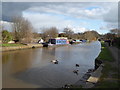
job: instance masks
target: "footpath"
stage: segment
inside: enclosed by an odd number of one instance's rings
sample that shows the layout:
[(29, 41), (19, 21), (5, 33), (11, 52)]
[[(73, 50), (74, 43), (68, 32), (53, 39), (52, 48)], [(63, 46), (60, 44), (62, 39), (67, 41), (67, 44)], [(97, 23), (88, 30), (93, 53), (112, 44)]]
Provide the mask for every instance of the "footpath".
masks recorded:
[(110, 51), (112, 55), (115, 60), (115, 62), (111, 65), (118, 67), (119, 67), (120, 61), (119, 59), (120, 57), (119, 55), (120, 51), (119, 49), (113, 46), (111, 46), (107, 48), (110, 50)]
[(115, 61), (113, 62), (111, 62), (111, 66), (115, 68), (116, 68), (117, 72), (116, 70), (116, 73), (115, 72), (112, 74), (115, 74), (117, 73), (118, 77), (117, 75), (117, 79), (116, 77), (114, 78), (113, 78), (110, 76), (111, 79), (108, 79), (112, 81), (118, 82), (119, 85), (120, 83), (120, 76), (119, 78), (120, 74), (120, 59), (119, 52), (120, 54), (120, 49), (117, 48), (113, 46), (112, 46), (108, 47), (108, 48), (112, 55)]

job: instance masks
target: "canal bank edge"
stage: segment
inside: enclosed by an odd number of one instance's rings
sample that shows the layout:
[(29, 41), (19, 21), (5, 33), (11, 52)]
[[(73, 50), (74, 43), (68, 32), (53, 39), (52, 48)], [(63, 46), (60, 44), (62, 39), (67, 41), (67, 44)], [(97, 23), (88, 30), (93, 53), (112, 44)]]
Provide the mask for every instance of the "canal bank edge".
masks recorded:
[[(1, 52), (8, 51), (20, 50), (25, 49), (35, 48), (39, 48), (43, 47), (43, 44), (28, 44), (26, 45), (18, 46), (14, 46), (4, 47), (0, 47), (0, 52), (3, 51)], [(56, 47), (67, 46), (71, 44), (67, 44), (65, 45), (54, 45), (50, 46), (49, 44), (49, 47)]]
[[(107, 81), (107, 87), (106, 84), (104, 81), (105, 80), (101, 81), (103, 78), (106, 78), (106, 73), (111, 72), (113, 72), (112, 70), (113, 69), (114, 70), (114, 68), (116, 69), (118, 68), (115, 68), (116, 66), (117, 65), (113, 65), (111, 66), (115, 66), (109, 69), (111, 70), (107, 71), (106, 71), (109, 66), (108, 67), (107, 63), (112, 64), (118, 62), (118, 59), (117, 61), (118, 57), (116, 60), (114, 60), (115, 58), (115, 54), (112, 54), (114, 53), (112, 52), (117, 53), (115, 49), (111, 49), (114, 51), (111, 51), (110, 49), (115, 47), (111, 46), (113, 47), (108, 47), (105, 43), (101, 43), (102, 45), (102, 47), (106, 47), (110, 53), (107, 52), (106, 54), (109, 58), (105, 59), (107, 58), (101, 54), (101, 53), (105, 53), (103, 52), (100, 53), (101, 55), (98, 56), (100, 56), (102, 61), (103, 61), (103, 64), (100, 65), (97, 70), (94, 71), (94, 75), (92, 71), (90, 74), (90, 75), (87, 73), (77, 82), (74, 84), (73, 88), (110, 88), (111, 87), (112, 88), (118, 88), (119, 86), (119, 80), (117, 86), (118, 87), (116, 87), (116, 83), (115, 86), (113, 81), (113, 83), (108, 80)], [(114, 59), (113, 60), (109, 60), (110, 58)], [(98, 82), (93, 82), (93, 80), (97, 81)], [(103, 49), (105, 48), (102, 48), (102, 51), (105, 51)], [(86, 76), (87, 76), (87, 78), (82, 78)], [(112, 84), (114, 85), (108, 86), (111, 84)], [(116, 71), (114, 71), (114, 73), (116, 73)], [(119, 75), (119, 72), (118, 70), (118, 74)], [(117, 78), (115, 79), (118, 80)], [(96, 77), (97, 75), (97, 79)], [(118, 76), (118, 78), (120, 77)], [(103, 85), (104, 84), (106, 85)]]
[(97, 83), (100, 78), (102, 74), (102, 71), (104, 64), (102, 64), (94, 71), (86, 72), (80, 80), (76, 82), (73, 86), (74, 89), (74, 87), (77, 88), (81, 88), (79, 87), (84, 88), (93, 88), (96, 83)]
[(0, 48), (0, 51), (4, 52), (5, 51), (11, 51), (16, 50), (27, 49), (34, 48), (43, 47), (43, 45), (41, 44), (27, 44), (29, 45), (16, 46), (4, 47)]

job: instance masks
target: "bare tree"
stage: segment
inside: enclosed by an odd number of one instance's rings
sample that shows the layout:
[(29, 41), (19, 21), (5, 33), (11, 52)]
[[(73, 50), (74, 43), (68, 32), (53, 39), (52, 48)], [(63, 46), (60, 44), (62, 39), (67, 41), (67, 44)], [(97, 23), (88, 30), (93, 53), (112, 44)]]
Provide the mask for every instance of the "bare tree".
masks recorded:
[(40, 38), (41, 37), (41, 33), (33, 32), (33, 35), (34, 39)]
[(112, 29), (111, 31), (110, 29), (110, 33), (114, 34), (118, 37), (120, 37), (120, 29)]
[(104, 38), (107, 39), (114, 39), (115, 38), (115, 34), (108, 33), (104, 35)]
[(58, 36), (58, 29), (56, 27), (52, 27), (50, 28), (44, 28), (42, 31), (43, 35), (42, 33), (42, 38), (46, 41), (48, 41), (48, 39), (55, 38)]
[(13, 20), (13, 29), (14, 37), (15, 39), (20, 41), (21, 42), (27, 42), (25, 43), (30, 42), (31, 42), (33, 36), (32, 33), (33, 28), (30, 22), (26, 19), (22, 17), (14, 17)]
[(64, 28), (63, 32), (64, 32), (69, 39), (71, 39), (74, 33), (74, 30), (73, 32), (71, 28)]
[(84, 38), (91, 41), (94, 40), (96, 40), (99, 36), (99, 34), (95, 31), (87, 31), (85, 32), (84, 33)]

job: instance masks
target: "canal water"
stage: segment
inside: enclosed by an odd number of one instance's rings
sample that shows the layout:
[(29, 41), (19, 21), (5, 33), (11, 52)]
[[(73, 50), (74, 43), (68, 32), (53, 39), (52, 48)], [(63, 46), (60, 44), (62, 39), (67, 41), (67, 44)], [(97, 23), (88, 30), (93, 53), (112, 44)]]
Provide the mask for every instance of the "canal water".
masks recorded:
[[(95, 58), (99, 55), (101, 49), (101, 45), (99, 41), (96, 41), (89, 44), (83, 43), (84, 44), (71, 45), (59, 47), (38, 48), (32, 49), (19, 50), (13, 51), (3, 52), (2, 55), (2, 73), (3, 81), (2, 79), (3, 88), (58, 88), (63, 86), (66, 84), (73, 84), (77, 82), (87, 71), (89, 69), (93, 69), (94, 67), (94, 62)], [(52, 60), (58, 60), (59, 62), (58, 64), (54, 64), (50, 61)], [(79, 70), (78, 73), (78, 75), (72, 72), (75, 70)], [(76, 67), (75, 64), (79, 64), (79, 67)]]

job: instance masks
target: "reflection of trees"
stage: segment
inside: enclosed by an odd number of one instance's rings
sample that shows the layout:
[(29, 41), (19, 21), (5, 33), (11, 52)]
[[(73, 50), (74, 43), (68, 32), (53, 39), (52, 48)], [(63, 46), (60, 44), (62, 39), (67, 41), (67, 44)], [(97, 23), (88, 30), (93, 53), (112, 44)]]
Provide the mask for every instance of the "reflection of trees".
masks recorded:
[(42, 55), (41, 55), (43, 60), (52, 60), (57, 58), (55, 58), (56, 48), (54, 47), (50, 47), (46, 48), (43, 48)]
[(17, 68), (17, 70), (22, 70), (26, 69), (31, 66), (31, 62), (33, 54), (32, 56), (32, 50), (27, 50), (25, 51), (19, 51), (15, 53), (14, 52), (13, 60), (14, 60), (12, 64), (13, 64), (13, 68)]
[[(2, 58), (3, 56), (2, 60), (3, 58), (3, 64), (6, 63), (5, 67), (8, 67), (5, 69), (8, 69), (10, 71), (12, 72), (10, 73), (22, 71), (26, 69), (31, 66), (32, 55), (32, 51), (28, 50), (21, 50), (17, 51), (13, 51), (3, 54)], [(8, 62), (9, 60), (9, 64)]]
[(48, 47), (50, 48), (45, 48), (44, 51), (45, 54), (48, 55), (55, 56), (55, 52), (56, 48), (54, 47)]
[(55, 56), (55, 52), (56, 48), (54, 47), (50, 47), (52, 48), (48, 48), (49, 55), (50, 54), (53, 56)]
[(4, 64), (8, 62), (10, 57), (10, 54), (2, 54), (2, 63)]

